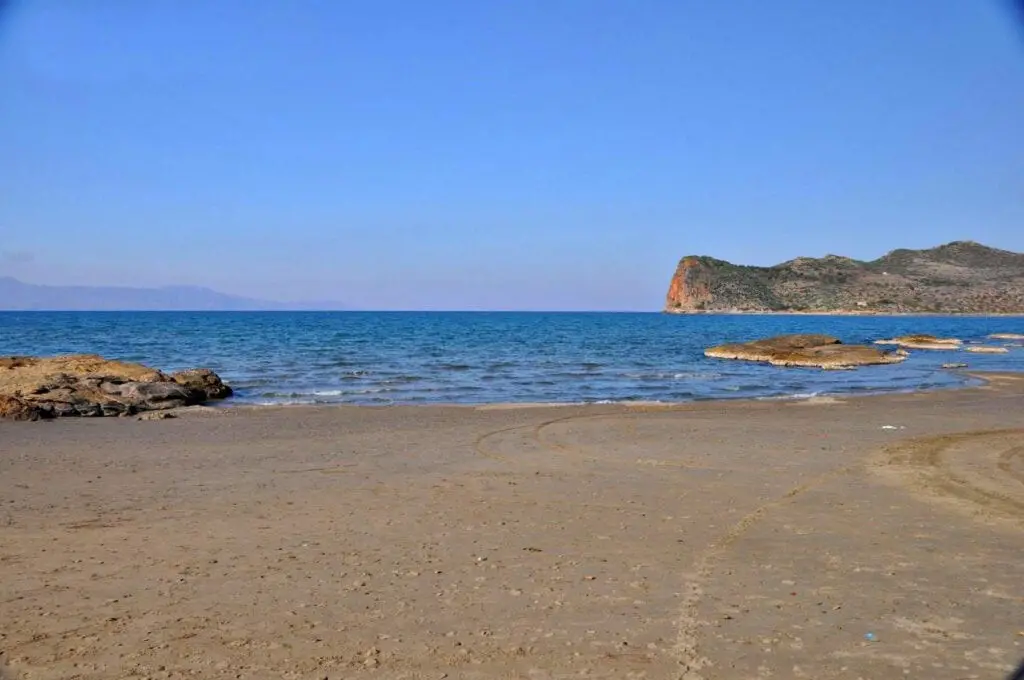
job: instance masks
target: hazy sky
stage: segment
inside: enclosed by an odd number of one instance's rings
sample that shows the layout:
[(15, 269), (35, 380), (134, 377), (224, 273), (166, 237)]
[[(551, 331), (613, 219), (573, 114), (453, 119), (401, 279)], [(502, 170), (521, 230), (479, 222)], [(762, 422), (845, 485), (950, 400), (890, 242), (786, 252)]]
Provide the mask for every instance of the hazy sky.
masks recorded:
[(38, 283), (147, 285), (193, 284), (272, 299), (338, 299), (363, 308), (518, 309), (658, 309), (677, 259), (693, 252), (756, 265), (831, 252), (872, 259), (895, 247), (925, 247), (961, 238), (1024, 251), (1024, 31), (1000, 0), (727, 1), (683, 0), (15, 0), (0, 17), (0, 272)]

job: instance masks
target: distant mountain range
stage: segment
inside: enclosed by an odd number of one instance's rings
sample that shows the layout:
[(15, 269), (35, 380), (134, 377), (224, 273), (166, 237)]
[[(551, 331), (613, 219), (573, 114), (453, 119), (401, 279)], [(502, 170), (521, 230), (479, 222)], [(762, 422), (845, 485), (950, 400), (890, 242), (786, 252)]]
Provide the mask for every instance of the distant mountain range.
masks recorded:
[(333, 309), (344, 309), (344, 305), (334, 302), (318, 302), (286, 303), (256, 299), (226, 294), (205, 287), (175, 286), (155, 288), (70, 286), (57, 286), (28, 284), (11, 277), (0, 277), (0, 310), (15, 311), (37, 310), (100, 311), (122, 310), (127, 311), (157, 310), (178, 311), (219, 311)]
[(876, 313), (1001, 314), (1024, 314), (1024, 254), (992, 248), (970, 241), (959, 241), (924, 250), (897, 249), (874, 261), (860, 261), (836, 255), (814, 258), (801, 257), (770, 267), (737, 265), (707, 256), (688, 256), (681, 260), (672, 278), (666, 298), (665, 311), (672, 313), (739, 312)]

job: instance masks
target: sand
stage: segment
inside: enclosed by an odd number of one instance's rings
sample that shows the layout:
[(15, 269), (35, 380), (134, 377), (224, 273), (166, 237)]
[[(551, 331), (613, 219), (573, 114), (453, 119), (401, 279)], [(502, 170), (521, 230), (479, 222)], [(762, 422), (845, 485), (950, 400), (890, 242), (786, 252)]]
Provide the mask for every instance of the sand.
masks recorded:
[(467, 678), (1001, 678), (1024, 654), (1024, 378), (998, 375), (985, 387), (925, 394), (799, 401), (717, 402), (676, 406), (281, 408), (204, 410), (172, 420), (82, 419), (0, 425), (0, 649), (8, 677), (40, 679), (157, 678)]

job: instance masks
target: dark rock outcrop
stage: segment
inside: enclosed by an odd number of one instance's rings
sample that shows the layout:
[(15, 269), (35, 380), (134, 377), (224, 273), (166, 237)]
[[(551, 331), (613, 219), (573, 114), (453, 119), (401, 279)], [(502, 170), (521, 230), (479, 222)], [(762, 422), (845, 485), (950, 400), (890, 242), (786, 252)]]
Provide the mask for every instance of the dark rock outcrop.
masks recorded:
[(204, 368), (168, 376), (157, 370), (138, 364), (110, 360), (94, 355), (71, 355), (58, 357), (0, 357), (0, 418), (24, 420), (74, 416), (94, 417), (124, 415), (189, 406), (230, 395), (231, 391), (215, 373)]
[(232, 395), (233, 391), (229, 386), (222, 382), (221, 378), (212, 370), (203, 368), (198, 368), (177, 372), (170, 376), (173, 381), (188, 388), (205, 394), (204, 400), (213, 400), (226, 398)]
[(829, 369), (840, 369), (866, 365), (898, 363), (906, 359), (907, 354), (901, 351), (891, 352), (882, 351), (872, 347), (859, 345), (843, 345), (839, 339), (827, 335), (804, 334), (779, 336), (743, 343), (727, 344), (707, 349), (704, 355), (712, 358), (733, 359), (760, 362), (782, 367), (813, 367)]
[(927, 250), (896, 250), (874, 261), (860, 261), (833, 255), (817, 258), (799, 258), (770, 267), (744, 266), (705, 256), (688, 256), (681, 260), (670, 283), (664, 311), (674, 313), (726, 312), (790, 312), (863, 314), (880, 313), (1024, 313), (1024, 254), (995, 249), (967, 241), (951, 243)]

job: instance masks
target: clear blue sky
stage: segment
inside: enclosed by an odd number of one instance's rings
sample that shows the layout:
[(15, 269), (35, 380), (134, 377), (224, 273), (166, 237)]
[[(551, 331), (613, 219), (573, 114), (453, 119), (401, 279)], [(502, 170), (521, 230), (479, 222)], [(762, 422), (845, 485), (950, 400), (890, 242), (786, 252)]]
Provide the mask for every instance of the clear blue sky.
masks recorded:
[(771, 0), (16, 0), (0, 18), (0, 272), (38, 283), (150, 285), (193, 284), (270, 299), (338, 299), (363, 308), (506, 309), (658, 309), (677, 259), (696, 252), (754, 265), (831, 252), (872, 259), (895, 247), (926, 247), (961, 238), (1024, 251), (1024, 29), (1000, 0), (870, 0), (846, 2)]

